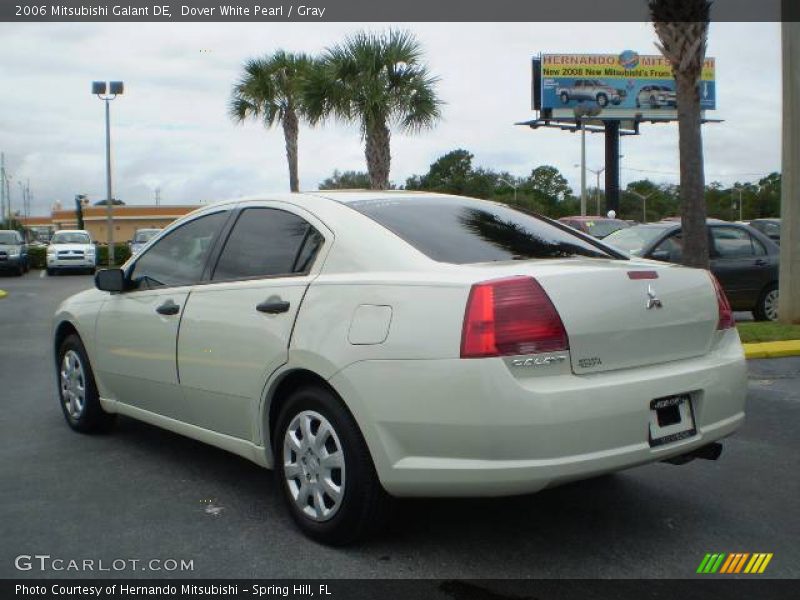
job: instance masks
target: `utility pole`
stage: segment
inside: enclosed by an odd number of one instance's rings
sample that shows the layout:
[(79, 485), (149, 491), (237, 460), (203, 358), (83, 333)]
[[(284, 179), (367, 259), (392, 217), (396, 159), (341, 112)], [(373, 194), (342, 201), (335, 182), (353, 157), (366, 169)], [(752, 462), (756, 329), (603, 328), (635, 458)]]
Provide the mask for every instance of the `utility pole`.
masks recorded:
[(800, 22), (783, 22), (782, 27), (782, 57), (783, 105), (782, 128), (781, 233), (779, 287), (779, 320), (788, 324), (800, 324), (800, 135), (797, 129), (800, 118)]

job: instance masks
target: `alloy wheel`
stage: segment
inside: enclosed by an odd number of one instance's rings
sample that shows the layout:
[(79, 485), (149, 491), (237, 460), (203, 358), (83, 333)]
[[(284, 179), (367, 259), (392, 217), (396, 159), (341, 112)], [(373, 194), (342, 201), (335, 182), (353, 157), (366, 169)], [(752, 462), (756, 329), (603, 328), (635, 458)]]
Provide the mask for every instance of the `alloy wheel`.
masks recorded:
[(60, 373), (60, 385), (62, 401), (70, 418), (77, 420), (82, 416), (86, 402), (86, 379), (83, 365), (79, 354), (74, 350), (68, 350), (64, 355), (62, 362)]
[(283, 446), (283, 471), (285, 480), (292, 498), (300, 511), (309, 518), (315, 521), (326, 521), (332, 518), (340, 508), (344, 497), (345, 485), (345, 464), (343, 448), (339, 438), (331, 423), (322, 415), (314, 411), (304, 410), (294, 417), (285, 432)]
[(768, 292), (764, 298), (763, 304), (764, 308), (764, 314), (768, 320), (773, 321), (778, 320), (778, 308), (779, 292), (776, 288)]

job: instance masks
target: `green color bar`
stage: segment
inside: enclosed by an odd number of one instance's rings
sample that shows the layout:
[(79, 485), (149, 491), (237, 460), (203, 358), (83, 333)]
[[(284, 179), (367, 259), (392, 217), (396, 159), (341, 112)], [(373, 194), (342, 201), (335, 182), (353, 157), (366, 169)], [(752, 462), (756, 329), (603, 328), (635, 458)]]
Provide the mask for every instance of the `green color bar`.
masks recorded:
[(711, 557), (711, 554), (707, 553), (697, 569), (696, 573), (703, 573), (705, 568)]
[(716, 573), (721, 565), (726, 555), (725, 553), (721, 553), (711, 569), (710, 568), (710, 573)]

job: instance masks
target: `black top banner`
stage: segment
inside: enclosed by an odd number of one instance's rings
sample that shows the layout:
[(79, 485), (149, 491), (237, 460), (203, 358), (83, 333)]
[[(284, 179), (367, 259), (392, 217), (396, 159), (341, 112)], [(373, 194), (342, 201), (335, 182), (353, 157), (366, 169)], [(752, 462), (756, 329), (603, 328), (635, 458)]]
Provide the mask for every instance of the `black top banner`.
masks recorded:
[[(86, 0), (82, 1), (56, 0), (1, 0), (0, 5), (0, 21), (121, 22), (240, 22), (253, 21), (276, 22), (533, 22), (641, 22), (649, 20), (647, 0), (512, 0), (310, 0), (304, 3), (291, 0), (130, 0), (124, 1)], [(714, 0), (711, 13), (711, 21), (761, 22), (800, 21), (800, 0)]]

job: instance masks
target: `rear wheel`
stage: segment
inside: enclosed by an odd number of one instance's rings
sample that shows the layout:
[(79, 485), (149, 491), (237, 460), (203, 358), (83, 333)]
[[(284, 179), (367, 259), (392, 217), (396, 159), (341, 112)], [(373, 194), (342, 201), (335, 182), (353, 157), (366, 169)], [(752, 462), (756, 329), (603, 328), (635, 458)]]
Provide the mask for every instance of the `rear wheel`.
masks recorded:
[(294, 520), (305, 534), (320, 542), (333, 545), (344, 545), (366, 537), (382, 525), (388, 510), (389, 498), (381, 486), (364, 439), (353, 418), (333, 392), (321, 386), (310, 386), (294, 391), (280, 411), (273, 438), (276, 480)]
[(763, 291), (756, 306), (753, 310), (754, 318), (759, 321), (774, 321), (778, 319), (778, 305), (779, 293), (777, 284), (771, 284)]
[(92, 371), (85, 349), (80, 339), (76, 334), (71, 334), (63, 342), (59, 350), (58, 370), (59, 394), (62, 409), (67, 422), (72, 429), (84, 433), (91, 433), (109, 430), (115, 421), (115, 416), (105, 412), (100, 404), (99, 397)]
[(596, 100), (598, 105), (602, 108), (606, 107), (608, 104), (608, 98), (606, 94), (601, 93), (597, 95)]

